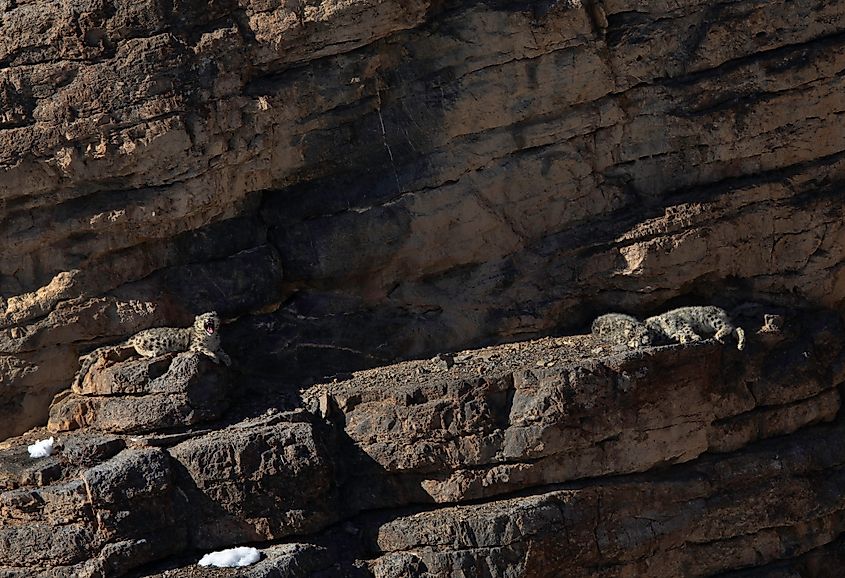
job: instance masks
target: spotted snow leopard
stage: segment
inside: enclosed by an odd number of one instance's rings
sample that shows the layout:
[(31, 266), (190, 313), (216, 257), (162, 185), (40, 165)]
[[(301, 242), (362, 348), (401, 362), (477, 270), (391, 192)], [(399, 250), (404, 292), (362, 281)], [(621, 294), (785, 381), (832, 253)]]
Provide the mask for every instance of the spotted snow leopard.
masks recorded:
[(632, 348), (652, 345), (656, 339), (654, 334), (646, 325), (630, 315), (618, 313), (608, 313), (596, 318), (592, 325), (592, 334), (602, 340), (615, 345), (626, 345)]
[(745, 346), (745, 333), (743, 329), (734, 325), (725, 310), (715, 306), (692, 306), (675, 309), (662, 314), (646, 319), (645, 324), (651, 331), (661, 333), (669, 339), (681, 343), (695, 342), (711, 336), (720, 342), (724, 342), (725, 336), (734, 335), (737, 341), (737, 349), (742, 350)]
[(231, 359), (221, 348), (219, 335), (220, 319), (216, 312), (208, 312), (196, 316), (192, 326), (185, 328), (163, 327), (153, 328), (141, 331), (120, 344), (98, 348), (85, 356), (81, 367), (74, 381), (75, 386), (80, 384), (88, 370), (100, 353), (106, 350), (134, 349), (142, 357), (155, 357), (166, 353), (191, 351), (201, 353), (209, 357), (216, 363), (222, 362), (227, 366), (231, 366)]

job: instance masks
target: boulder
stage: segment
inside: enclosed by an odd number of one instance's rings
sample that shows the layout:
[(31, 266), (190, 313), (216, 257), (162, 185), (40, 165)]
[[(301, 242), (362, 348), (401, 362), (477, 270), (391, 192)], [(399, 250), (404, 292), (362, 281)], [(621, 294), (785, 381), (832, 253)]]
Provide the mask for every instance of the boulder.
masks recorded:
[(329, 450), (307, 414), (297, 412), (244, 421), (180, 443), (169, 449), (178, 475), (178, 483), (185, 493), (191, 509), (189, 526), (192, 543), (197, 547), (212, 549), (236, 543), (262, 541), (315, 532), (340, 519), (343, 510), (338, 499), (334, 466)]
[[(26, 456), (26, 446), (18, 444), (0, 446), (0, 470), (4, 485), (0, 487), (0, 573), (10, 577), (43, 576), (90, 578), (122, 575), (128, 570), (155, 559), (165, 552), (173, 554), (185, 548), (186, 536), (181, 511), (177, 511), (169, 458), (165, 452), (156, 448), (125, 448), (120, 438), (81, 434), (63, 434), (56, 453), (49, 458), (33, 460)], [(50, 477), (12, 476), (22, 463), (28, 463), (26, 469), (53, 467), (54, 471)]]
[(633, 350), (601, 344), (590, 337), (552, 338), (488, 348), (454, 356), (454, 367), (444, 370), (443, 359), (407, 362), (390, 367), (356, 373), (349, 380), (314, 386), (303, 394), (313, 411), (324, 414), (346, 433), (360, 463), (351, 476), (360, 478), (360, 508), (381, 507), (387, 499), (450, 503), (485, 498), (552, 483), (638, 472), (693, 460), (709, 452), (731, 452), (760, 439), (787, 434), (806, 426), (835, 419), (842, 404), (838, 387), (845, 382), (845, 330), (836, 315), (811, 312), (792, 318), (791, 325), (776, 337), (752, 335), (746, 352), (710, 340), (687, 346), (674, 345)]
[(51, 407), (47, 428), (54, 433), (89, 426), (108, 432), (135, 433), (190, 426), (219, 419), (228, 407), (227, 393), (230, 376), (227, 371), (204, 355), (192, 352), (165, 355), (160, 357), (125, 360), (117, 353), (106, 350), (99, 354), (87, 373), (71, 389), (56, 396)]

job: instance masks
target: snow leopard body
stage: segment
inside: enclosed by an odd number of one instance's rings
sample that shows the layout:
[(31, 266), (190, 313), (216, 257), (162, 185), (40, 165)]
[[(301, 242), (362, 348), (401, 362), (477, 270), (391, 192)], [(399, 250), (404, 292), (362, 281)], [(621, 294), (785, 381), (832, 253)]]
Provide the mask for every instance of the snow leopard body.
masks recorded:
[(231, 366), (231, 359), (221, 348), (219, 332), (220, 326), (220, 318), (216, 312), (208, 312), (196, 316), (192, 326), (185, 328), (163, 327), (153, 328), (141, 331), (119, 345), (101, 347), (86, 355), (74, 381), (74, 385), (79, 385), (100, 353), (109, 350), (132, 349), (143, 357), (155, 357), (166, 353), (191, 351), (201, 353), (209, 357), (216, 363), (222, 362), (227, 366)]
[(725, 310), (715, 306), (692, 306), (678, 308), (645, 320), (645, 324), (651, 332), (663, 334), (667, 339), (681, 343), (689, 343), (712, 337), (723, 344), (726, 337), (733, 335), (737, 341), (737, 349), (742, 350), (745, 346), (745, 333), (743, 329), (734, 325)]
[(592, 325), (592, 334), (601, 340), (614, 345), (626, 345), (632, 348), (652, 345), (655, 341), (655, 333), (633, 316), (619, 313), (607, 313), (596, 318)]

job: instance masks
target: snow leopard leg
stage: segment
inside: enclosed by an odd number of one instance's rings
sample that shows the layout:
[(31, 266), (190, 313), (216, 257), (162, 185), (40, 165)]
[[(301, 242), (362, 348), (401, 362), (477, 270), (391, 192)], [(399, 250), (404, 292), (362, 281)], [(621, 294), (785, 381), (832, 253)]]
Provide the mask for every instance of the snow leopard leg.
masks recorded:
[(744, 330), (740, 327), (735, 327), (733, 332), (736, 337), (737, 341), (737, 350), (743, 350), (745, 346), (745, 334)]
[(212, 359), (213, 363), (219, 364), (221, 360), (228, 366), (230, 361), (227, 355), (224, 357), (218, 354), (204, 346), (200, 345), (194, 345), (190, 347), (190, 351), (194, 351), (203, 354)]
[(683, 344), (700, 341), (701, 337), (693, 329), (687, 322), (670, 319), (665, 321), (665, 332), (669, 338)]
[(716, 332), (714, 336), (715, 340), (723, 344), (725, 338), (733, 333), (734, 328), (725, 324), (719, 324)]

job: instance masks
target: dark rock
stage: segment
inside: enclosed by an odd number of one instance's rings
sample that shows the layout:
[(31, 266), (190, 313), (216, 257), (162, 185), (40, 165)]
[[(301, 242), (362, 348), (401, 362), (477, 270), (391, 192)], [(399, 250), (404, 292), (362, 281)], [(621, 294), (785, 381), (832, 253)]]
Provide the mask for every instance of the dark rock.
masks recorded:
[[(843, 421), (838, 417), (845, 328), (834, 315), (816, 311), (792, 317), (774, 341), (752, 335), (744, 352), (711, 340), (695, 344), (652, 347), (601, 355), (593, 336), (549, 338), (451, 354), (452, 366), (437, 372), (417, 372), (432, 363), (426, 359), (361, 372), (304, 390), (306, 410), (266, 411), (243, 393), (226, 425), (130, 438), (84, 428), (59, 434), (53, 457), (33, 460), (24, 455), (26, 444), (45, 435), (42, 429), (0, 448), (0, 572), (22, 577), (20, 559), (37, 573), (74, 576), (198, 576), (192, 553), (257, 542), (265, 553), (261, 562), (237, 575), (264, 577), (285, 575), (346, 578), (457, 575), (488, 567), (491, 576), (593, 576), (597, 567), (607, 576), (658, 575), (708, 576), (758, 565), (763, 569), (785, 559), (829, 565), (835, 556), (834, 542), (845, 526)], [(109, 359), (107, 354), (71, 395), (132, 406), (131, 399), (159, 403), (181, 395), (172, 383), (218, 368), (201, 357), (181, 354), (168, 365), (159, 360)]]
[[(313, 378), (399, 360), (563, 331), (577, 331), (598, 313), (620, 309), (643, 315), (676, 300), (698, 300), (730, 308), (749, 299), (784, 306), (842, 308), (843, 221), (837, 185), (845, 176), (845, 138), (839, 128), (843, 9), (839, 4), (813, 0), (646, 6), (572, 2), (407, 3), (361, 0), (313, 11), (286, 3), (245, 0), (243, 4), (183, 2), (171, 10), (155, 2), (62, 4), (3, 2), (0, 41), (0, 246), (0, 438), (43, 424), (51, 399), (76, 373), (79, 349), (124, 339), (141, 328), (184, 323), (199, 309), (215, 308), (247, 329), (236, 336), (248, 370)], [(310, 316), (291, 302), (328, 301)]]
[(646, 477), (630, 476), (567, 486), (558, 490), (484, 504), (445, 508), (397, 518), (379, 527), (377, 541), (383, 556), (371, 561), (376, 576), (397, 574), (380, 568), (396, 568), (398, 559), (402, 564), (423, 565), (432, 576), (459, 575), (480, 567), (495, 568), (494, 576), (596, 576), (596, 568), (603, 568), (601, 576), (713, 576), (726, 571), (800, 555), (835, 539), (845, 526), (845, 498), (836, 487), (842, 483), (843, 431), (842, 426), (822, 427), (774, 443), (754, 446), (732, 457), (706, 459)]
[(101, 435), (91, 432), (84, 436), (69, 437), (61, 446), (61, 455), (75, 465), (89, 466), (107, 460), (126, 447), (123, 438), (111, 435)]
[(188, 426), (219, 419), (228, 407), (227, 392), (230, 377), (227, 370), (201, 354), (191, 352), (125, 361), (115, 358), (108, 350), (101, 354), (71, 393), (64, 393), (57, 397), (51, 409), (48, 430), (58, 432), (89, 426), (112, 432), (148, 432), (161, 429)]
[[(263, 569), (326, 578), (373, 576), (586, 576), (839, 575), (843, 556), (843, 330), (837, 317), (845, 305), (844, 3), (821, 0), (451, 2), (376, 0), (173, 2), (0, 0), (0, 440), (0, 576), (111, 578), (169, 563), (183, 576), (196, 576), (194, 549), (268, 539)], [(616, 353), (584, 337), (531, 339), (580, 331), (599, 313), (621, 310), (643, 316), (693, 302), (733, 309), (747, 302), (749, 347), (743, 353), (711, 342)], [(140, 361), (104, 355), (75, 390), (61, 395), (79, 369), (79, 355), (151, 327), (186, 325), (194, 314), (214, 307), (224, 315), (223, 346), (238, 363), (236, 411), (223, 415), (231, 372), (187, 355)], [(47, 417), (58, 441), (54, 455), (33, 461), (24, 448), (43, 436)], [(289, 408), (301, 387), (309, 410), (256, 418), (268, 406)], [(431, 364), (435, 354), (495, 344), (502, 345)], [(355, 374), (342, 382), (342, 374), (411, 359), (421, 360)]]
[[(332, 408), (327, 414), (363, 454), (361, 466), (351, 473), (361, 477), (360, 508), (368, 509), (412, 499), (448, 503), (483, 498), (549, 483), (643, 471), (660, 466), (691, 461), (708, 452), (734, 451), (756, 440), (786, 434), (815, 423), (835, 419), (841, 404), (837, 387), (845, 377), (829, 369), (845, 361), (842, 326), (813, 313), (806, 317), (829, 331), (794, 331), (786, 345), (753, 343), (747, 352), (739, 352), (710, 340), (697, 345), (648, 348), (591, 359), (584, 353), (593, 350), (592, 338), (569, 337), (567, 346), (552, 338), (477, 351), (447, 372), (421, 373), (416, 370), (429, 362), (417, 361), (402, 363), (386, 371), (379, 369), (360, 372), (347, 381), (316, 386), (304, 393), (308, 408)], [(813, 349), (814, 356), (784, 356), (784, 346), (791, 351)], [(477, 374), (495, 355), (498, 360), (493, 371)], [(387, 473), (394, 487), (371, 492), (383, 482)]]
[(327, 549), (310, 544), (290, 543), (292, 544), (282, 544), (262, 549), (263, 559), (256, 564), (243, 570), (244, 578), (307, 578), (312, 577), (315, 571), (328, 568), (332, 562), (328, 555)]
[[(120, 575), (167, 552), (173, 554), (186, 546), (184, 524), (176, 515), (168, 455), (159, 449), (127, 449), (92, 467), (80, 468), (68, 464), (61, 475), (53, 479), (28, 480), (15, 489), (0, 491), (0, 573), (11, 576), (48, 576), (91, 578), (109, 575)], [(16, 459), (6, 451), (0, 453), (0, 464), (5, 468)], [(67, 447), (78, 447), (88, 440), (79, 439), (68, 440)], [(31, 461), (38, 463), (63, 456)]]
[(190, 505), (190, 527), (192, 543), (200, 548), (215, 548), (229, 544), (282, 538), (316, 531), (339, 519), (342, 512), (336, 491), (334, 467), (324, 443), (316, 433), (314, 425), (296, 413), (247, 421), (178, 444), (169, 450), (178, 466), (179, 482)]

